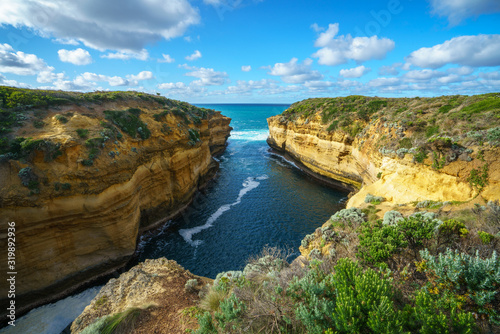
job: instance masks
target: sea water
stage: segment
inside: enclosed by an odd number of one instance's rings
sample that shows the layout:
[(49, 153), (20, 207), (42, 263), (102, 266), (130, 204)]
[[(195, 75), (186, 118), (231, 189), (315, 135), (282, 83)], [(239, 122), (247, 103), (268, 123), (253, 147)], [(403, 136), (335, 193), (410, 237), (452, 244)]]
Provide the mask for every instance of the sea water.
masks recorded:
[[(258, 254), (266, 247), (278, 247), (289, 251), (290, 261), (299, 254), (297, 249), (305, 235), (311, 233), (337, 211), (341, 209), (347, 194), (325, 187), (306, 175), (291, 162), (270, 150), (266, 142), (268, 135), (266, 118), (282, 113), (289, 105), (221, 104), (197, 106), (218, 110), (232, 119), (231, 125), (234, 129), (231, 133), (226, 151), (218, 158), (220, 169), (216, 177), (203, 192), (198, 194), (189, 208), (178, 218), (168, 222), (160, 229), (147, 233), (142, 237), (137, 251), (138, 261), (153, 258), (165, 257), (176, 261), (194, 274), (214, 278), (218, 272), (243, 269), (248, 258)], [(36, 309), (16, 321), (16, 327), (3, 328), (0, 333), (34, 333), (58, 334), (76, 318), (97, 294), (100, 287), (93, 287), (81, 293)]]
[(266, 105), (222, 104), (220, 105), (198, 105), (198, 106), (222, 111), (222, 114), (232, 118), (231, 125), (234, 129), (231, 133), (225, 153), (219, 157), (220, 169), (216, 178), (204, 191), (195, 198), (192, 205), (184, 214), (170, 222), (155, 235), (144, 235), (139, 250), (139, 261), (149, 258), (167, 257), (174, 260), (195, 274), (212, 278), (222, 271), (243, 269), (249, 257), (260, 253), (265, 246), (286, 249), (291, 253), (290, 261), (297, 256), (301, 240), (320, 226), (333, 214), (341, 208), (347, 194), (324, 186), (307, 176), (291, 162), (272, 152), (266, 142), (268, 135), (267, 118), (282, 113), (289, 105)]

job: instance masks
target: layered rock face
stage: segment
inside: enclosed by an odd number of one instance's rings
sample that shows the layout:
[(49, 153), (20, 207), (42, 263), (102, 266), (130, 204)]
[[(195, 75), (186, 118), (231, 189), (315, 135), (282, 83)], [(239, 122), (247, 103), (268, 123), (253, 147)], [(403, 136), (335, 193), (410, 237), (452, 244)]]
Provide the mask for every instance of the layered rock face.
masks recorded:
[[(412, 135), (412, 131), (380, 119), (374, 119), (365, 125), (356, 136), (351, 136), (342, 130), (328, 131), (328, 124), (322, 123), (321, 108), (317, 112), (307, 117), (298, 117), (292, 120), (284, 116), (275, 116), (268, 119), (269, 131), (268, 144), (273, 148), (289, 155), (317, 175), (328, 178), (347, 190), (355, 192), (348, 202), (347, 207), (358, 207), (363, 204), (367, 194), (385, 197), (389, 206), (426, 200), (441, 202), (446, 201), (468, 201), (477, 197), (479, 190), (469, 181), (474, 169), (481, 175), (484, 166), (488, 166), (487, 180), (479, 195), (486, 201), (500, 199), (500, 165), (498, 159), (500, 152), (499, 147), (494, 145), (472, 145), (459, 156), (461, 151), (456, 152), (455, 145), (444, 149), (437, 147), (431, 153), (432, 147), (420, 163), (414, 160), (415, 151), (410, 155), (408, 151), (386, 150), (380, 143), (397, 142)], [(426, 145), (433, 146), (431, 138)]]
[[(154, 227), (172, 217), (189, 203), (194, 193), (214, 175), (218, 166), (212, 155), (223, 152), (230, 133), (230, 119), (215, 111), (201, 110), (191, 106), (187, 113), (171, 107), (142, 99), (128, 99), (116, 101), (62, 106), (44, 111), (43, 128), (37, 128), (30, 125), (31, 112), (27, 112), (28, 121), (17, 132), (25, 137), (43, 141), (27, 158), (11, 159), (4, 157), (0, 165), (0, 215), (2, 219), (0, 247), (6, 250), (6, 222), (16, 222), (16, 305), (18, 310), (25, 309), (73, 290), (80, 284), (124, 265), (134, 252), (139, 232)], [(137, 135), (131, 136), (124, 129), (135, 120), (134, 113), (140, 121)], [(47, 141), (57, 146), (59, 152), (54, 159), (47, 158)], [(0, 270), (8, 272), (4, 260), (0, 265)], [(130, 123), (118, 121), (124, 115), (129, 118)]]

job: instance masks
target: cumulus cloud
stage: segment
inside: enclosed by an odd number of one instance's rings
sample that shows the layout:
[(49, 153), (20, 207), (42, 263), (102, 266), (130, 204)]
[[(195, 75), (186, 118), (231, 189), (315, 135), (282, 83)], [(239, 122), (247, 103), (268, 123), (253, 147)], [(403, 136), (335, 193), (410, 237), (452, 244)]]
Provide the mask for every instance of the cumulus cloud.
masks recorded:
[(302, 64), (298, 64), (298, 58), (293, 58), (287, 63), (276, 63), (270, 70), (268, 74), (275, 76), (280, 76), (281, 79), (286, 83), (296, 84), (303, 83), (307, 81), (321, 80), (323, 77), (319, 72), (311, 69), (312, 59), (306, 59)]
[(430, 80), (434, 78), (438, 78), (446, 75), (445, 74), (445, 73), (428, 69), (423, 69), (425, 70), (413, 70), (406, 73), (405, 72), (404, 78), (408, 79), (408, 81), (415, 82), (422, 81), (426, 81)]
[(10, 80), (1, 74), (0, 75), (0, 85), (10, 86), (24, 88), (30, 88), (30, 86), (24, 83), (17, 82), (16, 80)]
[(138, 52), (128, 51), (122, 51), (113, 53), (109, 53), (105, 55), (102, 55), (101, 58), (116, 59), (127, 60), (131, 59), (135, 59), (145, 61), (149, 59), (149, 54), (147, 50), (146, 49), (142, 49), (142, 50)]
[(182, 82), (178, 82), (174, 83), (173, 82), (169, 83), (162, 83), (157, 86), (160, 89), (169, 91), (167, 93), (174, 95), (187, 96), (191, 97), (201, 95), (206, 93), (206, 88), (201, 86), (193, 85), (187, 85)]
[(197, 9), (193, 8), (188, 0), (109, 0), (105, 1), (97, 0), (76, 1), (70, 0), (16, 0), (16, 1), (0, 1), (0, 24), (7, 24), (19, 27), (24, 26), (35, 30), (46, 37), (50, 35), (60, 39), (71, 39), (79, 41), (90, 47), (101, 50), (107, 49), (136, 51), (140, 50), (145, 46), (163, 39), (169, 39), (182, 36), (189, 26), (199, 23), (200, 17)]
[(357, 37), (353, 38), (350, 34), (337, 36), (339, 29), (339, 23), (330, 24), (327, 30), (319, 35), (314, 45), (320, 48), (312, 57), (319, 58), (318, 63), (324, 65), (328, 65), (333, 66), (345, 63), (352, 59), (359, 63), (373, 59), (381, 59), (385, 58), (386, 54), (393, 49), (395, 45), (394, 41), (387, 38), (378, 38), (377, 36), (367, 37)]
[(412, 52), (406, 59), (411, 64), (419, 67), (438, 68), (448, 64), (456, 64), (464, 66), (478, 67), (483, 66), (500, 66), (500, 35), (495, 35), (462, 36), (453, 38), (442, 43), (429, 48), (425, 47)]
[(37, 74), (42, 71), (52, 71), (55, 69), (47, 65), (44, 60), (39, 58), (33, 54), (28, 54), (21, 51), (16, 51), (8, 44), (0, 44), (0, 72), (6, 73), (10, 73), (18, 75), (33, 75)]
[(105, 75), (86, 72), (79, 76), (75, 80), (80, 86), (84, 86), (86, 82), (86, 84), (96, 82), (107, 82), (111, 86), (137, 86), (139, 83), (139, 81), (153, 79), (153, 74), (149, 71), (143, 71), (136, 75), (128, 75), (124, 78), (119, 76), (109, 76)]
[(317, 23), (313, 23), (310, 27), (316, 32), (320, 32), (325, 30), (325, 28), (324, 27), (320, 27)]
[(202, 57), (201, 51), (197, 50), (196, 49), (194, 53), (190, 55), (185, 57), (185, 59), (189, 61), (193, 61)]
[(340, 75), (346, 78), (358, 78), (371, 71), (371, 69), (369, 68), (367, 68), (363, 65), (357, 67), (349, 69), (344, 69), (340, 70)]
[(195, 80), (190, 84), (202, 86), (207, 86), (222, 85), (226, 83), (228, 76), (226, 72), (218, 72), (211, 68), (202, 68), (204, 67), (199, 68), (195, 67), (183, 66), (183, 67), (192, 71), (187, 73), (184, 75), (199, 78), (199, 80)]
[(163, 59), (159, 59), (158, 62), (163, 63), (172, 63), (176, 60), (169, 55), (167, 54), (162, 54)]
[(241, 67), (241, 70), (245, 72), (247, 72), (251, 71), (251, 66), (249, 65), (245, 65)]
[(459, 0), (461, 1), (453, 0), (430, 0), (432, 11), (435, 14), (448, 17), (449, 23), (452, 25), (456, 25), (466, 18), (483, 14), (490, 14), (500, 12), (500, 2), (497, 0)]
[(75, 50), (70, 50), (62, 49), (58, 51), (58, 56), (61, 61), (71, 63), (75, 65), (86, 65), (92, 63), (92, 58), (89, 52), (80, 48), (79, 48)]

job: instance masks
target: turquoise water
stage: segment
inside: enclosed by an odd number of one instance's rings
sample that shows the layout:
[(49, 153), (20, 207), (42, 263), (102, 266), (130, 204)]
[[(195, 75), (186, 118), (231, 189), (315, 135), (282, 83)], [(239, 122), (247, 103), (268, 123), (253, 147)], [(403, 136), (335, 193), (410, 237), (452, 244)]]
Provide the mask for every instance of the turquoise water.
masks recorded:
[(220, 158), (220, 169), (218, 176), (204, 192), (195, 198), (192, 206), (179, 218), (171, 222), (155, 235), (145, 236), (141, 243), (139, 261), (149, 258), (165, 257), (175, 260), (195, 274), (213, 278), (221, 271), (242, 269), (249, 256), (257, 254), (267, 245), (291, 249), (294, 254), (290, 259), (298, 255), (298, 248), (303, 237), (323, 224), (330, 216), (341, 208), (340, 202), (347, 194), (323, 186), (312, 180), (291, 163), (270, 151), (266, 141), (268, 134), (266, 118), (282, 113), (289, 105), (226, 105), (198, 105), (204, 107), (222, 111), (224, 115), (232, 118), (231, 125), (234, 129), (231, 133), (226, 151)]
[[(266, 140), (268, 134), (266, 118), (282, 113), (289, 105), (199, 105), (208, 108), (215, 109), (232, 118), (232, 132), (226, 152), (220, 158), (220, 170), (217, 177), (193, 202), (190, 208), (179, 218), (166, 224), (162, 229), (149, 233), (142, 237), (138, 251), (139, 261), (149, 258), (167, 257), (176, 261), (195, 274), (213, 278), (221, 271), (242, 269), (248, 257), (259, 253), (267, 245), (290, 249), (292, 253), (291, 260), (298, 255), (298, 248), (303, 237), (312, 232), (343, 206), (339, 203), (347, 194), (320, 185), (281, 157), (270, 152)], [(76, 318), (97, 294), (100, 287), (92, 287), (83, 292), (33, 310), (16, 321), (16, 327), (7, 327), (0, 330), (1, 334), (31, 333), (58, 334)]]

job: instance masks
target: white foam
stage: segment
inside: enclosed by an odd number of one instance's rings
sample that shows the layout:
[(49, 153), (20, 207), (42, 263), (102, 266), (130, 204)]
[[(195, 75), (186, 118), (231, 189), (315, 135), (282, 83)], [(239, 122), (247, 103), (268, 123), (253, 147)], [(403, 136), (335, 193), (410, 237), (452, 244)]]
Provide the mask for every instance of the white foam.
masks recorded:
[(84, 309), (97, 294), (100, 290), (101, 286), (90, 288), (77, 295), (74, 295), (58, 301), (54, 303), (45, 305), (34, 309), (20, 318), (16, 319), (15, 326), (8, 326), (0, 330), (1, 334), (49, 334), (60, 333), (77, 317), (82, 313)]
[(188, 229), (183, 229), (179, 230), (180, 235), (184, 238), (184, 240), (192, 246), (196, 247), (202, 243), (202, 240), (193, 240), (193, 235), (198, 233), (213, 226), (216, 220), (225, 212), (231, 209), (231, 207), (240, 204), (243, 196), (260, 185), (256, 180), (262, 181), (268, 179), (268, 175), (263, 175), (258, 177), (248, 177), (242, 184), (243, 188), (241, 189), (239, 193), (236, 201), (230, 204), (226, 204), (222, 206), (214, 213), (209, 217), (204, 225), (199, 226)]
[(268, 130), (267, 129), (264, 129), (260, 130), (252, 130), (232, 131), (231, 134), (230, 139), (235, 140), (259, 141), (264, 141), (268, 138), (269, 134)]
[(277, 164), (281, 166), (286, 167), (282, 162), (284, 162), (289, 165), (297, 169), (301, 170), (294, 162), (287, 159), (280, 155), (272, 153), (270, 153), (270, 156), (275, 157), (277, 158), (273, 159)]

